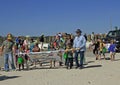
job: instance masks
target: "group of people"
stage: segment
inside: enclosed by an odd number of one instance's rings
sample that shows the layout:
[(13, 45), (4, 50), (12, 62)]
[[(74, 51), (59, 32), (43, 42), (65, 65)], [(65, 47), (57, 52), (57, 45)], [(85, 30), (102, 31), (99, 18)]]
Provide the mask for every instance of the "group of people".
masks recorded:
[[(32, 52), (40, 52), (41, 50), (38, 44), (34, 42), (34, 39), (29, 39), (29, 37), (25, 37), (27, 38), (24, 40), (19, 37), (16, 38), (15, 42), (13, 41), (12, 34), (8, 34), (7, 37), (7, 38), (3, 43), (1, 47), (1, 51), (0, 54), (4, 54), (4, 69), (5, 71), (9, 71), (9, 63), (10, 63), (12, 70), (16, 70), (16, 69), (18, 66), (20, 71), (21, 69), (21, 65), (23, 70), (24, 69), (24, 65), (27, 61), (31, 61), (33, 63), (36, 61), (32, 61), (27, 53)], [(78, 29), (74, 32), (76, 32), (76, 36), (74, 37), (70, 35), (72, 34), (65, 34), (64, 36), (59, 33), (56, 36), (54, 41), (48, 43), (51, 43), (48, 46), (48, 51), (56, 50), (60, 49), (64, 49), (64, 55), (66, 68), (69, 69), (69, 68), (72, 69), (73, 65), (73, 58), (75, 61), (76, 65), (75, 65), (77, 70), (77, 68), (83, 69), (84, 68), (83, 63), (85, 55), (86, 47), (86, 43), (87, 39), (86, 36), (82, 35), (82, 31), (79, 29)], [(105, 54), (107, 50), (110, 52), (111, 60), (113, 61), (115, 58), (116, 47), (113, 40), (111, 40), (111, 43), (108, 49), (106, 49), (105, 43), (100, 39), (94, 40), (92, 46), (94, 46), (93, 53), (95, 54), (96, 58), (96, 60), (101, 59), (102, 54), (103, 54), (105, 60)], [(43, 34), (39, 42), (42, 42), (41, 48), (43, 48), (44, 36)], [(14, 62), (14, 55), (15, 57), (15, 65)], [(25, 53), (24, 55), (20, 53)], [(79, 57), (80, 54), (80, 58)], [(80, 59), (80, 61), (78, 60)]]
[[(30, 61), (33, 62), (35, 61), (31, 61), (29, 55), (28, 57), (27, 53), (32, 52), (40, 52), (40, 49), (37, 42), (36, 44), (32, 38), (30, 42), (29, 39), (29, 37), (25, 37), (27, 38), (24, 40), (19, 37), (17, 37), (15, 41), (13, 41), (13, 37), (12, 34), (8, 34), (7, 37), (7, 38), (3, 43), (1, 47), (1, 49), (0, 54), (4, 56), (4, 69), (5, 71), (9, 71), (9, 63), (10, 63), (12, 70), (16, 70), (16, 69), (18, 66), (20, 71), (21, 69), (21, 65), (23, 70), (24, 68), (24, 64), (28, 62), (26, 61)], [(15, 64), (14, 62), (15, 60)], [(25, 54), (22, 54), (23, 53)]]
[[(76, 36), (73, 41), (73, 45), (71, 45), (70, 41), (69, 43), (69, 38), (67, 44), (66, 43), (66, 48), (65, 52), (67, 56), (66, 57), (66, 63), (67, 69), (70, 68), (71, 69), (73, 65), (73, 57), (75, 58), (76, 66), (76, 70), (78, 68), (83, 69), (83, 62), (85, 54), (86, 48), (86, 39), (81, 33), (83, 32), (79, 29), (77, 29), (76, 32)], [(79, 63), (78, 57), (80, 53), (80, 61)], [(73, 54), (74, 52), (75, 56), (73, 56)]]
[[(28, 57), (27, 53), (32, 52), (40, 52), (41, 49), (39, 48), (38, 43), (35, 43), (33, 39), (30, 39), (30, 42), (28, 37), (27, 36), (25, 40), (21, 39), (20, 37), (16, 38), (15, 43), (13, 40), (12, 34), (8, 34), (7, 37), (7, 38), (3, 43), (1, 47), (1, 51), (0, 52), (1, 56), (3, 53), (4, 59), (4, 69), (5, 71), (9, 71), (9, 63), (10, 63), (12, 70), (16, 70), (16, 69), (18, 66), (20, 71), (21, 69), (21, 65), (23, 70), (24, 68), (24, 62), (25, 64), (28, 60), (32, 62), (34, 61), (31, 61), (29, 55)], [(48, 50), (53, 50), (53, 49), (55, 50), (63, 48), (65, 51), (63, 52), (67, 54), (66, 60), (65, 58), (66, 63), (65, 64), (67, 68), (70, 67), (70, 70), (72, 68), (73, 64), (73, 59), (75, 56), (76, 68), (80, 68), (81, 69), (83, 68), (83, 64), (84, 54), (86, 50), (86, 39), (81, 33), (83, 32), (79, 29), (78, 29), (74, 32), (76, 32), (76, 36), (74, 39), (70, 34), (66, 34), (66, 36), (64, 38), (60, 35), (62, 34), (57, 34), (56, 39), (56, 40), (51, 43), (51, 41), (49, 47), (48, 45)], [(78, 60), (78, 56), (80, 53), (80, 63)], [(42, 43), (44, 42), (43, 38), (42, 40), (41, 38)], [(73, 57), (73, 52), (76, 55), (74, 56)], [(15, 58), (15, 65), (14, 62), (14, 56)], [(24, 55), (20, 53), (25, 53)]]
[(110, 45), (108, 46), (106, 46), (105, 42), (102, 41), (102, 39), (98, 39), (92, 42), (94, 43), (90, 46), (94, 46), (93, 50), (93, 54), (95, 54), (96, 58), (96, 60), (99, 60), (103, 59), (101, 57), (103, 56), (105, 61), (106, 58), (105, 53), (109, 52), (110, 53), (110, 57), (111, 61), (114, 61), (115, 59), (115, 54), (117, 49), (115, 44), (113, 39), (112, 41), (111, 39)]

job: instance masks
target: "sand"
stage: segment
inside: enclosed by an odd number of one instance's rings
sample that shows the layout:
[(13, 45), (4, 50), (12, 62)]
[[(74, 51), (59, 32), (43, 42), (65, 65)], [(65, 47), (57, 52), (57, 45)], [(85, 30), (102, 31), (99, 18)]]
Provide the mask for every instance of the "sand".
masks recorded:
[[(47, 69), (49, 68), (43, 69), (35, 69), (27, 71), (12, 71), (8, 72), (0, 71), (0, 85), (120, 85), (120, 80), (119, 82), (120, 76), (120, 53), (116, 54), (116, 61), (112, 62), (109, 60), (98, 60), (96, 61), (94, 56), (91, 52), (87, 52), (86, 55), (86, 60), (88, 63), (88, 65), (85, 65), (85, 68), (81, 70), (80, 69), (76, 69), (74, 68), (70, 70), (66, 70), (68, 69), (62, 67), (53, 69)], [(106, 55), (109, 57), (109, 54)]]

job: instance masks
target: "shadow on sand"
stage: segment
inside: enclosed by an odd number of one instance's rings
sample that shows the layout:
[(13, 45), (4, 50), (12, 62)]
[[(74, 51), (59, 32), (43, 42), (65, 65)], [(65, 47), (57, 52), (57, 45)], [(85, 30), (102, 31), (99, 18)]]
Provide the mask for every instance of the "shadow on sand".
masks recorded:
[(21, 76), (9, 76), (1, 75), (0, 77), (0, 81), (11, 79), (18, 78)]
[(102, 65), (93, 65), (84, 67), (85, 68), (91, 68), (102, 67)]
[(89, 61), (86, 63), (94, 63), (96, 61)]
[(120, 61), (120, 59), (116, 59), (113, 61)]

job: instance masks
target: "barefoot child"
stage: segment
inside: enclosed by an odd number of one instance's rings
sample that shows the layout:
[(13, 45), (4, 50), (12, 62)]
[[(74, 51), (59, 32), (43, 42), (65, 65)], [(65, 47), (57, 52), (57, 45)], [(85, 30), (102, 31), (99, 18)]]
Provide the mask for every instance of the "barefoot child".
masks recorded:
[(111, 40), (111, 43), (109, 49), (108, 49), (110, 53), (111, 61), (114, 61), (115, 59), (116, 47), (116, 45), (115, 45), (113, 40)]

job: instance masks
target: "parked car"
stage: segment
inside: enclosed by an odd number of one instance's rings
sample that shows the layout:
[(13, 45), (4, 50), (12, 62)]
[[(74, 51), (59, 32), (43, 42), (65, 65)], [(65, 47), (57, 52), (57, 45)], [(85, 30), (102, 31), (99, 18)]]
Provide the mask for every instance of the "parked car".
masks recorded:
[(102, 39), (104, 43), (105, 42), (108, 46), (109, 47), (111, 39), (112, 41), (113, 39), (116, 45), (117, 51), (120, 52), (120, 30), (111, 30), (111, 32), (110, 30), (106, 36), (107, 37)]

